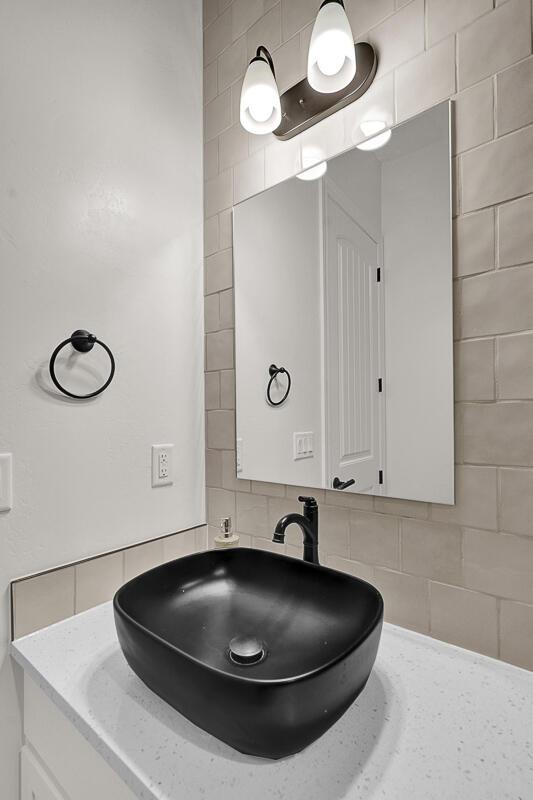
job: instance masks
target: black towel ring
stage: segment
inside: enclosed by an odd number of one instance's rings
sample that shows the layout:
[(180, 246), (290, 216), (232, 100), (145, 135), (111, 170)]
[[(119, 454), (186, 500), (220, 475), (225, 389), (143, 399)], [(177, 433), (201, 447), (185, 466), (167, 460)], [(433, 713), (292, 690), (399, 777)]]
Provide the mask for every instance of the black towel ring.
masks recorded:
[[(80, 329), (73, 332), (73, 334), (58, 345), (52, 354), (49, 365), (50, 375), (55, 386), (64, 394), (75, 399), (88, 399), (96, 396), (102, 393), (110, 384), (115, 374), (115, 360), (109, 347), (94, 335), (85, 330)], [(111, 366), (109, 377), (101, 387), (93, 392), (83, 395), (77, 395), (64, 388), (59, 382), (55, 373), (55, 362), (58, 355), (63, 348), (70, 343), (75, 350), (83, 353), (90, 352), (95, 344), (99, 344), (107, 353), (109, 357)]]
[[(291, 385), (291, 376), (287, 369), (283, 367), (278, 368), (275, 364), (271, 364), (269, 368), (269, 375), (271, 376), (267, 387), (267, 399), (270, 405), (274, 406), (278, 406), (284, 403), (290, 393)], [(273, 381), (280, 374), (286, 374), (287, 376), (288, 382), (286, 391), (283, 397), (278, 401), (273, 401), (270, 394)]]

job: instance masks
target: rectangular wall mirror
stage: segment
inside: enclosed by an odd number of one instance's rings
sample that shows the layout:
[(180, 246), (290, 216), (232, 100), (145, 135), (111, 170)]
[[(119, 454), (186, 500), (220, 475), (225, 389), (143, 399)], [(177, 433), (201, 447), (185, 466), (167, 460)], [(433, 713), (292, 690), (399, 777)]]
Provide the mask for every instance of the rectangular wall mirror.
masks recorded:
[(235, 206), (233, 215), (235, 310), (237, 473), (239, 478), (449, 504), (454, 502), (453, 351), (450, 110), (449, 101), (393, 128), (388, 142), (376, 150), (351, 149), (323, 164), (314, 180), (295, 177)]

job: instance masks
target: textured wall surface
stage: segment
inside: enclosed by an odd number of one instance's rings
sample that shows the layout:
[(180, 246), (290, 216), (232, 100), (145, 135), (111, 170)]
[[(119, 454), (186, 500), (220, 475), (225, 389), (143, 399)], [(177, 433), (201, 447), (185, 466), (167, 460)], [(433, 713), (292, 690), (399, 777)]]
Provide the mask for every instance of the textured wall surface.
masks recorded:
[[(0, 790), (1, 800), (16, 800), (21, 719), (7, 645), (9, 638), (9, 583), (10, 579), (204, 523), (202, 319), (202, 121), (201, 0), (181, 4), (171, 0), (26, 0), (22, 3), (0, 0), (0, 452), (13, 452), (14, 509), (0, 513)], [(88, 402), (70, 401), (52, 390), (46, 364), (55, 346), (78, 327), (90, 328), (112, 347), (118, 365), (114, 381), (104, 394)], [(59, 578), (34, 584), (33, 602), (43, 622), (71, 603), (74, 589), (73, 571), (66, 569)], [(176, 478), (174, 486), (151, 489), (150, 446), (162, 442), (175, 442)], [(84, 566), (77, 588), (88, 594), (93, 577)], [(74, 373), (93, 363), (96, 352), (81, 357)], [(108, 581), (114, 580), (116, 558), (105, 561)]]
[[(388, 620), (533, 670), (533, 76), (531, 0), (346, 0), (355, 37), (371, 41), (379, 51), (380, 62), (376, 82), (364, 98), (288, 143), (249, 135), (238, 124), (238, 107), (241, 82), (248, 60), (261, 42), (272, 50), (281, 91), (303, 77), (311, 28), (319, 3), (312, 0), (204, 0), (205, 204), (207, 471), (208, 520), (215, 527), (221, 515), (232, 515), (243, 544), (279, 550), (270, 540), (273, 527), (283, 513), (299, 509), (297, 487), (235, 480), (231, 217), (231, 205), (299, 171), (305, 146), (318, 145), (330, 156), (352, 145), (360, 118), (377, 113), (393, 124), (450, 97), (456, 101), (454, 130), (456, 325), (456, 506), (449, 507), (315, 490), (321, 509), (321, 556), (325, 563), (371, 580), (383, 591)], [(291, 535), (286, 552), (300, 552), (298, 536)]]

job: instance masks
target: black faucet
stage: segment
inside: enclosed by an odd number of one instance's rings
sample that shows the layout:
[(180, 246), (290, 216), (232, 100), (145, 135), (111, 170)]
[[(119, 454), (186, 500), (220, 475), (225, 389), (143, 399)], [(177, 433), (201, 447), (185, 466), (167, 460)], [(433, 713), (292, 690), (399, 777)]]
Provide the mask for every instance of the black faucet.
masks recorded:
[(273, 537), (273, 542), (283, 544), (285, 540), (285, 532), (287, 527), (293, 523), (299, 525), (303, 533), (304, 551), (304, 561), (318, 565), (319, 563), (318, 550), (318, 506), (315, 498), (299, 496), (298, 501), (304, 503), (303, 514), (293, 513), (288, 514), (281, 518), (276, 525)]

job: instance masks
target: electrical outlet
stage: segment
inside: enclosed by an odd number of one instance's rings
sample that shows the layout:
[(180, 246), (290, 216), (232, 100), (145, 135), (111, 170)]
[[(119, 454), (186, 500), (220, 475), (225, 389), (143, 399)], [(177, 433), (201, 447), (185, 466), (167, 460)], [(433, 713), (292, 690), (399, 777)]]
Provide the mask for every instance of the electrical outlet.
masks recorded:
[(5, 454), (0, 454), (0, 512), (11, 510), (13, 504), (12, 491), (12, 453), (7, 453)]
[(152, 487), (168, 485), (173, 484), (173, 444), (152, 445)]
[(313, 432), (295, 432), (293, 435), (293, 459), (296, 460), (314, 457), (314, 436)]

